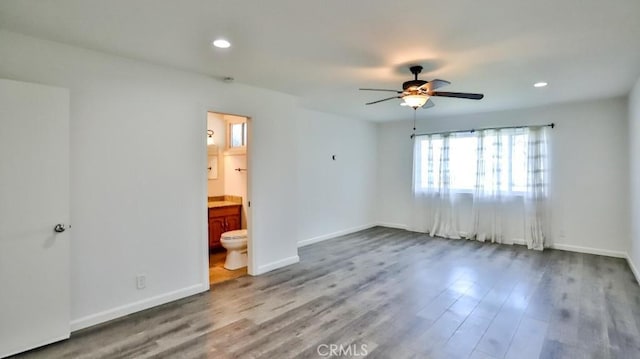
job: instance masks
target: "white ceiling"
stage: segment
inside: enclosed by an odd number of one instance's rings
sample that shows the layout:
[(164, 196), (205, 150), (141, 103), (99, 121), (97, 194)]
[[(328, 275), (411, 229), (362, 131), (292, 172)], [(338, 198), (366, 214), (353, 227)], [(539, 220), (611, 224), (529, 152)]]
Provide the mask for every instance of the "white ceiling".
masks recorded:
[[(424, 65), (423, 79), (441, 78), (453, 82), (443, 91), (482, 92), (486, 96), (482, 101), (434, 97), (435, 107), (421, 111), (421, 116), (438, 116), (536, 106), (544, 104), (622, 95), (627, 94), (640, 74), (640, 0), (486, 0), (433, 1), (429, 0), (329, 0), (313, 1), (291, 0), (183, 0), (179, 1), (137, 0), (2, 0), (0, 4), (0, 27), (25, 34), (220, 77), (231, 76), (238, 82), (297, 95), (306, 107), (376, 121), (411, 118), (411, 109), (399, 107), (399, 99), (366, 107), (363, 103), (386, 97), (387, 93), (359, 92), (358, 87), (400, 88), (401, 83), (411, 78), (407, 65)], [(233, 44), (229, 50), (214, 49), (209, 43), (218, 36), (228, 38)], [(533, 89), (532, 83), (543, 80), (550, 83), (546, 89)]]

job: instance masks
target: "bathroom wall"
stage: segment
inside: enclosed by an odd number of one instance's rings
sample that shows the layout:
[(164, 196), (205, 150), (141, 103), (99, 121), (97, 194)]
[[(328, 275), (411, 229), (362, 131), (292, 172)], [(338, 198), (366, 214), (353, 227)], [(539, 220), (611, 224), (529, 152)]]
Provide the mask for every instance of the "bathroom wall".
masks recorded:
[[(225, 195), (242, 196), (242, 229), (247, 229), (248, 194), (248, 185), (247, 181), (248, 171), (237, 171), (238, 168), (246, 170), (248, 165), (246, 152), (225, 152), (223, 161), (224, 169)], [(248, 122), (246, 117), (225, 114), (223, 115), (225, 130), (228, 128), (229, 123), (240, 122)], [(225, 131), (225, 140), (228, 136)], [(247, 135), (247, 142), (249, 142), (249, 138)]]
[(242, 228), (247, 228), (247, 210), (248, 206), (247, 193), (247, 179), (248, 171), (237, 171), (236, 168), (247, 169), (247, 158), (246, 154), (224, 154), (224, 170), (225, 194), (228, 195), (241, 196), (243, 200), (242, 213)]
[(247, 157), (246, 153), (230, 153), (226, 151), (227, 131), (228, 121), (246, 121), (245, 117), (209, 112), (207, 121), (208, 129), (214, 130), (214, 141), (218, 149), (218, 179), (208, 179), (208, 196), (215, 196), (228, 195), (239, 196), (243, 198), (242, 215), (242, 228), (247, 229), (248, 188), (247, 177), (247, 171), (237, 171), (236, 168), (247, 169)]
[[(207, 115), (207, 128), (214, 131), (213, 139), (215, 144), (217, 145), (218, 157), (218, 179), (208, 179), (207, 184), (208, 191), (208, 196), (220, 196), (225, 194), (224, 182), (224, 169), (225, 171), (224, 160), (222, 154), (226, 144), (226, 137), (224, 115), (216, 113), (210, 112)], [(209, 163), (204, 165), (208, 167)]]

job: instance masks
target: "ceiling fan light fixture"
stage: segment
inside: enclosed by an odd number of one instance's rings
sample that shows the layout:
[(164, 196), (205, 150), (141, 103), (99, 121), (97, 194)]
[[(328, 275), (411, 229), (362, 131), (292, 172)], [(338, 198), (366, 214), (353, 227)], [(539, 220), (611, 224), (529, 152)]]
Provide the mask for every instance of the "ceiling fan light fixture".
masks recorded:
[(428, 100), (430, 96), (424, 95), (407, 95), (402, 98), (407, 107), (408, 106), (414, 108), (422, 107)]
[(406, 81), (402, 84), (402, 90), (367, 88), (360, 88), (360, 90), (369, 91), (378, 91), (394, 93), (396, 95), (367, 103), (364, 105), (371, 105), (400, 98), (403, 100), (400, 104), (401, 106), (410, 107), (415, 110), (419, 107), (428, 108), (433, 107), (434, 103), (430, 101), (430, 97), (442, 97), (457, 98), (475, 100), (480, 100), (485, 96), (480, 93), (470, 93), (452, 92), (434, 91), (451, 83), (445, 80), (437, 79), (429, 81), (418, 79), (418, 74), (422, 71), (422, 66), (411, 66), (410, 71), (414, 76), (414, 80)]

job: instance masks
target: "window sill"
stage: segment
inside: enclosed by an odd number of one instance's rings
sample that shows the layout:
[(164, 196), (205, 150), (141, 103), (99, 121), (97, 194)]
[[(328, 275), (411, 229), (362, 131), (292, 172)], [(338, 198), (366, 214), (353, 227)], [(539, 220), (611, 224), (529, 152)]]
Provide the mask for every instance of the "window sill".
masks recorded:
[(246, 147), (243, 147), (239, 148), (229, 148), (224, 151), (223, 154), (226, 156), (242, 155), (246, 155)]
[[(451, 189), (449, 191), (450, 195), (473, 196), (475, 195), (475, 191), (471, 190)], [(499, 195), (504, 198), (510, 198), (525, 197), (527, 193), (523, 192), (501, 192)], [(419, 191), (415, 194), (424, 195), (440, 195), (440, 192), (435, 192)], [(488, 199), (492, 196), (487, 196)]]

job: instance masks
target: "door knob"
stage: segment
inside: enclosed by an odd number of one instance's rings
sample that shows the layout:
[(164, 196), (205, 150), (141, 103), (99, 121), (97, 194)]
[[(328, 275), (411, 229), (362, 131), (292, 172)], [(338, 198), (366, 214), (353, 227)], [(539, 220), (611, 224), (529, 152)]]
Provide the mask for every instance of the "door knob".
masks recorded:
[(67, 228), (64, 224), (58, 224), (54, 227), (54, 231), (58, 233), (60, 233), (64, 232)]

